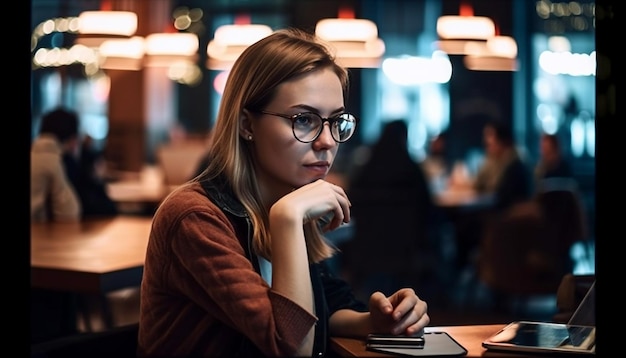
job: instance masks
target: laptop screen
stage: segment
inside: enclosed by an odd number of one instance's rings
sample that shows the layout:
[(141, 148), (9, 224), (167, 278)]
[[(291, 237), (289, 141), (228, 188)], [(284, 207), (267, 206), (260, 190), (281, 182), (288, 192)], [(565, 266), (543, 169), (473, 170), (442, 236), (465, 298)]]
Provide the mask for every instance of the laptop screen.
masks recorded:
[(595, 327), (596, 324), (595, 319), (595, 280), (590, 287), (575, 311), (568, 322), (568, 325), (573, 325), (590, 326)]

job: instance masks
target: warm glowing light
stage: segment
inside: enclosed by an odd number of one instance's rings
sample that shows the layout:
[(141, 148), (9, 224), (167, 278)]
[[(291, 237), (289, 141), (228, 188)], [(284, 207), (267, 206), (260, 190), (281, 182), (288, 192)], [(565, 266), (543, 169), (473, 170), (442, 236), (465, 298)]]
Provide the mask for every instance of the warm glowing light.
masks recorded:
[(494, 36), (494, 37), (487, 39), (486, 46), (490, 53), (497, 56), (511, 58), (516, 58), (518, 50), (516, 42), (512, 37), (508, 36)]
[(78, 18), (79, 23), (78, 32), (82, 34), (111, 35), (124, 36), (131, 36), (137, 31), (137, 16), (135, 13), (126, 11), (83, 11)]
[(464, 45), (463, 53), (471, 56), (494, 57), (517, 58), (517, 46), (516, 42), (512, 37), (506, 36), (495, 36), (483, 42), (473, 41), (469, 41)]
[(143, 57), (145, 51), (144, 46), (144, 39), (140, 36), (135, 36), (129, 39), (120, 39), (103, 41), (99, 48), (99, 52), (102, 56), (109, 57), (124, 57), (128, 58), (139, 59)]
[(471, 70), (482, 71), (517, 71), (519, 66), (517, 59), (513, 58), (500, 57), (496, 56), (478, 56), (466, 55), (463, 60), (466, 67)]
[(438, 18), (436, 26), (438, 36), (442, 39), (453, 39), (476, 40), (485, 40), (491, 37), (495, 36), (495, 24), (490, 18), (482, 16), (463, 16), (447, 15)]
[(382, 56), (385, 52), (385, 44), (378, 36), (378, 31), (375, 23), (366, 19), (344, 18), (337, 18), (333, 19), (321, 19), (316, 25), (315, 34), (327, 42), (341, 64), (348, 67), (378, 67)]
[(342, 18), (330, 18), (318, 21), (315, 30), (316, 35), (327, 41), (361, 41), (365, 42), (378, 38), (378, 31), (375, 23), (366, 19)]
[(190, 33), (182, 33), (155, 33), (151, 34), (146, 37), (146, 55), (168, 55), (191, 56), (195, 55), (197, 52), (199, 47), (199, 43), (197, 35)]
[(112, 38), (129, 37), (135, 34), (137, 27), (137, 14), (127, 11), (83, 11), (78, 18), (78, 30), (79, 36), (76, 42), (91, 47), (98, 47), (104, 41)]
[(442, 40), (435, 42), (436, 47), (442, 51), (450, 55), (463, 55), (467, 54), (467, 50), (476, 52), (483, 51), (486, 41), (482, 40)]
[(196, 60), (199, 44), (198, 36), (192, 33), (174, 32), (176, 33), (156, 33), (148, 35), (145, 40), (146, 52), (147, 57), (145, 63), (146, 66), (163, 66), (167, 67), (182, 60)]
[(217, 45), (224, 46), (248, 46), (272, 33), (272, 30), (269, 26), (260, 24), (232, 24), (230, 25), (223, 25), (217, 28), (212, 42)]
[(207, 66), (211, 69), (229, 69), (234, 62), (247, 47), (274, 32), (269, 26), (260, 24), (230, 24), (218, 27), (215, 32), (213, 40), (208, 43), (207, 50), (208, 59)]
[(142, 67), (142, 62), (145, 50), (144, 38), (139, 36), (135, 36), (129, 39), (106, 40), (99, 46), (99, 53), (103, 60), (101, 67), (105, 69), (130, 70), (140, 70)]

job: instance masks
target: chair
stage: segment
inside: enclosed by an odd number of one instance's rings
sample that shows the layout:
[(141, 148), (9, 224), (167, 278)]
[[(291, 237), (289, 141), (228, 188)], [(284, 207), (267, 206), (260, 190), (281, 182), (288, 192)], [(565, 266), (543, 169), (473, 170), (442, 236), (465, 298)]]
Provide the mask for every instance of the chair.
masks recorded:
[(585, 248), (586, 254), (589, 258), (593, 256), (592, 244), (590, 240), (588, 229), (588, 220), (578, 186), (577, 182), (573, 179), (569, 178), (554, 178), (544, 179), (538, 186), (539, 190), (536, 197), (543, 208), (547, 221), (555, 223), (552, 227), (555, 234), (559, 236), (564, 245), (569, 244), (570, 246), (578, 242)]
[(556, 300), (557, 310), (553, 317), (553, 321), (560, 323), (567, 323), (574, 313), (596, 279), (595, 274), (586, 274), (582, 275), (566, 274), (563, 278), (558, 288)]
[(579, 199), (575, 191), (565, 188), (553, 188), (538, 193), (532, 200), (516, 205), (489, 222), (482, 238), (477, 266), (479, 280), (496, 295), (497, 303), (501, 305), (506, 301), (515, 298), (520, 299), (525, 303), (530, 296), (539, 295), (550, 295), (556, 292), (564, 276), (573, 272), (574, 262), (569, 252), (574, 243), (585, 239), (585, 222)]
[(190, 141), (190, 142), (162, 145), (156, 152), (158, 164), (163, 173), (164, 183), (167, 186), (178, 186), (191, 179), (194, 175), (198, 164), (204, 155), (206, 150), (204, 144)]
[(79, 357), (102, 358), (115, 357), (119, 358), (136, 357), (137, 342), (139, 326), (138, 322), (128, 325), (115, 327), (106, 331), (81, 333), (59, 338), (44, 342), (31, 345), (31, 358), (64, 358)]

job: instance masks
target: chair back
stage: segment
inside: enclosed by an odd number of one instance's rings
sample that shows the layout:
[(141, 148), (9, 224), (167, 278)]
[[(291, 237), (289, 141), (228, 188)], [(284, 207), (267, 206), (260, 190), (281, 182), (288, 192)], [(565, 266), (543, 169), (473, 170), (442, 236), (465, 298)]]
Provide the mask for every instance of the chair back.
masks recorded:
[(541, 207), (543, 212), (544, 219), (548, 227), (549, 233), (557, 238), (557, 243), (563, 249), (569, 249), (575, 242), (584, 241), (587, 239), (586, 219), (581, 199), (577, 187), (570, 181), (559, 181), (560, 185), (544, 186), (536, 195), (536, 199)]
[(562, 279), (557, 291), (556, 301), (557, 311), (553, 317), (553, 321), (560, 323), (568, 323), (589, 290), (591, 286), (596, 280), (595, 274), (566, 274)]
[(202, 142), (190, 142), (188, 143), (165, 144), (158, 148), (156, 154), (158, 164), (162, 171), (165, 186), (177, 186), (183, 184), (194, 176), (197, 167), (205, 153), (206, 149)]
[(574, 270), (574, 262), (570, 252), (574, 243), (586, 240), (586, 220), (576, 181), (570, 178), (550, 178), (542, 181), (537, 185), (538, 191), (531, 200), (514, 206), (488, 225), (481, 246), (479, 269), (481, 278), (488, 286), (504, 293), (529, 295), (534, 294), (551, 294), (557, 291), (562, 278)]

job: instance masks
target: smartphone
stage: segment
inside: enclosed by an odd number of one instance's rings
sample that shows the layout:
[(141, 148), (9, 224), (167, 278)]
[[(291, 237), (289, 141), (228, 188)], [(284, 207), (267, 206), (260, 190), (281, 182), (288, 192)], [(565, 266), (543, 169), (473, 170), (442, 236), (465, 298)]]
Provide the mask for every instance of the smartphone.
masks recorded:
[[(439, 331), (427, 331), (421, 336), (411, 336), (373, 335), (373, 337), (367, 337), (367, 341), (366, 348), (368, 351), (390, 355), (410, 357), (414, 356), (425, 357), (459, 357), (467, 355), (467, 350), (449, 335), (445, 332)], [(372, 343), (374, 342), (384, 342), (382, 343)]]
[(368, 348), (415, 348), (420, 349), (424, 347), (425, 340), (423, 335), (419, 336), (392, 335), (382, 334), (369, 334), (367, 337), (366, 344)]

